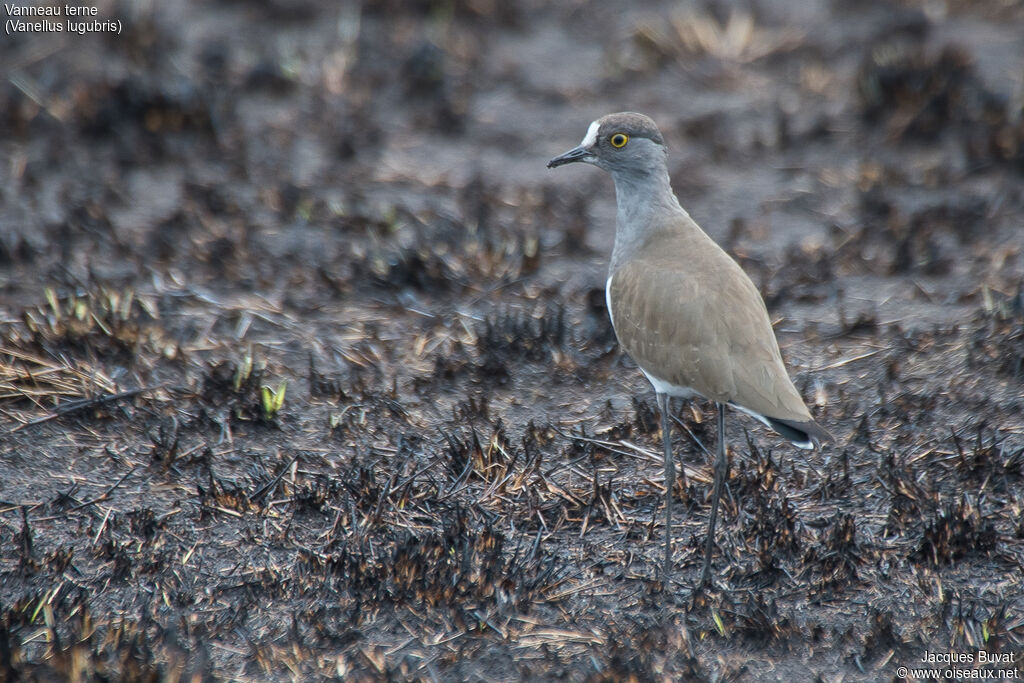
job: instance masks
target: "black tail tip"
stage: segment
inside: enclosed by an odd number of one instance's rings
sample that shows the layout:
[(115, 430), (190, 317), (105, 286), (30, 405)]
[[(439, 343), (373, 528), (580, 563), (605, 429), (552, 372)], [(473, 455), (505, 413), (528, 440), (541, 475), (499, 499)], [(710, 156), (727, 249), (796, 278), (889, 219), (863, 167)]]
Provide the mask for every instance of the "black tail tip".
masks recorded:
[(835, 441), (830, 433), (812, 420), (801, 422), (768, 417), (767, 421), (774, 430), (798, 448), (811, 449), (824, 443)]

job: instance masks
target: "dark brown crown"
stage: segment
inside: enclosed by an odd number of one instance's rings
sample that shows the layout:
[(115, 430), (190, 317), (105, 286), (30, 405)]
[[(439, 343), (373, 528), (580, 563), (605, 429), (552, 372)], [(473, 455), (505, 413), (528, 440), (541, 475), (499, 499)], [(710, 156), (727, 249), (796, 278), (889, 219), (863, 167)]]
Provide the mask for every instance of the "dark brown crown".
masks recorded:
[(629, 136), (646, 138), (664, 146), (664, 140), (655, 122), (647, 116), (639, 113), (631, 112), (622, 112), (605, 115), (599, 119), (599, 136), (603, 138), (616, 133), (624, 133)]

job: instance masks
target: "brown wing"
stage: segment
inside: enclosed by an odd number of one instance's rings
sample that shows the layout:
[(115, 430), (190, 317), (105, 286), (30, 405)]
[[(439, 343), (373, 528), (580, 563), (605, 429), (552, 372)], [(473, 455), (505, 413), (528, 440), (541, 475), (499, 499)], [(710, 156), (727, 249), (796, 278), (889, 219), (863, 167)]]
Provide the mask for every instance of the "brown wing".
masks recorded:
[(641, 368), (659, 379), (690, 388), (717, 402), (732, 402), (764, 416), (799, 423), (813, 420), (787, 373), (761, 296), (741, 268), (705, 234), (660, 236), (657, 250), (643, 247), (613, 273), (608, 287), (613, 322), (620, 343)]

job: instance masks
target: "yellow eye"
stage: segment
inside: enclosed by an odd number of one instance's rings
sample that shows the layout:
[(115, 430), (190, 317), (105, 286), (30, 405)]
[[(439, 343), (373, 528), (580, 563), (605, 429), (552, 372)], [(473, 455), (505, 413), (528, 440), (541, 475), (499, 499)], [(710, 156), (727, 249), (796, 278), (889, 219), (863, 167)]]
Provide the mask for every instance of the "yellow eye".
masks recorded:
[(613, 147), (617, 148), (621, 148), (625, 146), (630, 138), (626, 134), (622, 133), (617, 133), (612, 135), (609, 141)]

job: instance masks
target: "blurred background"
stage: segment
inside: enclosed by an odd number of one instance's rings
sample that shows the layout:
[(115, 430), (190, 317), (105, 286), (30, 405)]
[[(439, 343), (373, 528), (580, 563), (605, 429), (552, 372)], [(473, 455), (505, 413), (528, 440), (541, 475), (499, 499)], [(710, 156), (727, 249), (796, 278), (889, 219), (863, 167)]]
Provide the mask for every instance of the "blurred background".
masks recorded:
[[(80, 278), (91, 268), (116, 279), (135, 269), (180, 270), (192, 281), (220, 278), (225, 267), (263, 289), (273, 289), (285, 262), (301, 262), (288, 278), (313, 278), (319, 268), (343, 278), (380, 240), (365, 240), (365, 223), (388, 222), (393, 242), (434, 250), (436, 225), (406, 230), (425, 215), (443, 214), (466, 230), (494, 228), (536, 239), (543, 253), (576, 251), (577, 267), (595, 284), (613, 233), (611, 184), (591, 168), (549, 173), (543, 162), (580, 140), (590, 121), (608, 111), (639, 110), (657, 119), (671, 147), (671, 169), (681, 201), (711, 234), (741, 255), (778, 262), (783, 251), (797, 246), (814, 260), (822, 247), (837, 253), (841, 288), (880, 302), (902, 295), (927, 305), (973, 294), (983, 282), (1003, 289), (1020, 276), (1017, 187), (1022, 167), (1023, 9), (1018, 2), (730, 2), (519, 2), (426, 0), (409, 2), (99, 2), (97, 20), (120, 20), (121, 34), (11, 33), (2, 40), (3, 153), (0, 246), (9, 296), (67, 271)], [(941, 277), (941, 285), (909, 286), (908, 278)], [(974, 260), (979, 239), (990, 259)], [(253, 258), (231, 259), (242, 246)]]

